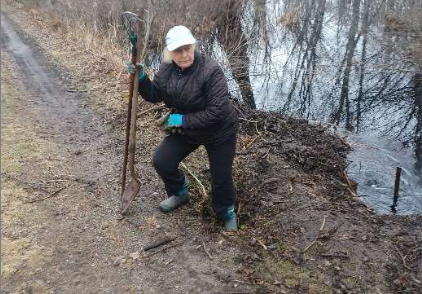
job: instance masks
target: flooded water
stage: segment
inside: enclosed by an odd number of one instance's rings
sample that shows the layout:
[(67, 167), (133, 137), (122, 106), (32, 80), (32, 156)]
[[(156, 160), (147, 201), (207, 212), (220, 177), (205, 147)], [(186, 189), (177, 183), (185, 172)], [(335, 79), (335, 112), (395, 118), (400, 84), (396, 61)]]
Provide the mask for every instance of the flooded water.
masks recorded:
[[(401, 190), (396, 213), (405, 214), (422, 213), (422, 185), (414, 170), (416, 158), (413, 150), (417, 140), (417, 126), (422, 124), (422, 110), (418, 111), (422, 104), (422, 94), (416, 85), (415, 78), (421, 70), (420, 58), (422, 20), (415, 13), (422, 5), (422, 1), (314, 0), (289, 0), (285, 1), (269, 0), (265, 2), (266, 20), (266, 40), (259, 41), (257, 46), (250, 45), (250, 79), (258, 108), (276, 111), (292, 116), (330, 123), (349, 130), (348, 139), (354, 149), (348, 158), (351, 162), (348, 172), (353, 179), (359, 183), (358, 193), (362, 200), (381, 214), (391, 213), (396, 167), (402, 167)], [(256, 39), (256, 29), (246, 13), (245, 30), (251, 39)], [(402, 148), (403, 143), (409, 145), (407, 149)], [(257, 7), (250, 7), (252, 12)]]
[(420, 177), (415, 174), (413, 169), (414, 161), (412, 150), (408, 148), (404, 149), (402, 144), (390, 138), (384, 138), (369, 134), (363, 135), (355, 134), (348, 132), (348, 141), (354, 149), (349, 155), (348, 158), (351, 162), (347, 170), (349, 177), (358, 183), (358, 187), (357, 191), (359, 196), (368, 206), (373, 208), (378, 214), (391, 214), (392, 210), (395, 180), (397, 167), (402, 168), (401, 175), (399, 195), (396, 208), (398, 214), (422, 214), (422, 181)]
[[(245, 96), (240, 87), (242, 80), (234, 75), (233, 66), (242, 67), (242, 61), (248, 65), (248, 76), (255, 103), (257, 108), (279, 112), (289, 116), (335, 125), (337, 129), (348, 129), (348, 140), (354, 149), (348, 158), (351, 162), (347, 173), (359, 184), (358, 193), (364, 202), (378, 213), (391, 213), (396, 166), (403, 168), (400, 195), (396, 209), (399, 214), (422, 214), (422, 187), (414, 169), (416, 161), (415, 152), (418, 138), (422, 145), (422, 87), (417, 83), (422, 71), (422, 19), (418, 13), (422, 5), (422, 0), (402, 1), (355, 0), (252, 0), (247, 2), (242, 21), (242, 29), (248, 41), (247, 60), (240, 55), (235, 58), (218, 41), (214, 42), (209, 53), (221, 64), (229, 82), (230, 92), (239, 99)], [(409, 148), (402, 148), (404, 143)]]

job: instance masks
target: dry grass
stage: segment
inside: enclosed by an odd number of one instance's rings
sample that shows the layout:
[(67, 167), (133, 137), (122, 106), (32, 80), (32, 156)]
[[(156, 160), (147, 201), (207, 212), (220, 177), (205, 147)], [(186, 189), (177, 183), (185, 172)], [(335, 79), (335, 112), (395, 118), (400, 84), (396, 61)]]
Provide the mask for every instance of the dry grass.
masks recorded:
[(129, 60), (128, 53), (129, 44), (121, 40), (126, 38), (126, 35), (122, 36), (126, 32), (122, 32), (116, 23), (112, 24), (108, 24), (108, 30), (102, 31), (97, 29), (82, 19), (65, 17), (61, 16), (55, 12), (38, 6), (35, 6), (29, 9), (29, 13), (36, 21), (45, 23), (50, 27), (52, 31), (59, 33), (68, 43), (71, 42), (78, 43), (83, 45), (84, 50), (88, 51), (105, 61), (110, 69), (119, 72), (124, 71), (127, 60)]
[[(109, 40), (110, 45), (120, 47), (126, 38), (121, 19), (121, 13), (128, 10), (136, 13), (146, 20), (149, 13), (155, 16), (151, 28), (151, 39), (148, 44), (148, 52), (160, 53), (163, 48), (164, 36), (170, 27), (182, 24), (190, 27), (206, 47), (212, 47), (216, 31), (227, 27), (229, 19), (233, 13), (240, 14), (243, 8), (244, 0), (204, 1), (206, 0), (196, 1), (181, 0), (175, 1), (160, 0), (142, 1), (123, 1), (109, 0), (101, 1), (95, 0), (90, 2), (79, 0), (68, 1), (60, 0), (53, 1), (21, 0), (19, 5), (31, 8), (34, 15), (40, 15), (40, 10), (44, 13), (49, 13), (51, 18), (56, 19), (60, 18), (61, 22), (56, 22), (55, 27), (60, 28), (63, 22), (76, 31), (82, 30), (81, 39), (91, 47), (92, 40), (89, 35), (97, 35)], [(237, 43), (237, 39), (234, 36), (232, 42)], [(10, 3), (15, 1), (3, 0)]]

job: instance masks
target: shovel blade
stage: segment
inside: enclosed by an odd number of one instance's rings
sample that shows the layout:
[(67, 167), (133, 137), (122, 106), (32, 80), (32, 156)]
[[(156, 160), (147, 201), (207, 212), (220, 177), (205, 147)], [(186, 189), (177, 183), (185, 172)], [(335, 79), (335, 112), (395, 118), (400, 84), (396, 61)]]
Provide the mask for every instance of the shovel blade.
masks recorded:
[(135, 198), (139, 191), (140, 187), (140, 183), (136, 179), (132, 179), (129, 184), (126, 188), (121, 198), (121, 214), (124, 214), (128, 208), (129, 208), (131, 203)]

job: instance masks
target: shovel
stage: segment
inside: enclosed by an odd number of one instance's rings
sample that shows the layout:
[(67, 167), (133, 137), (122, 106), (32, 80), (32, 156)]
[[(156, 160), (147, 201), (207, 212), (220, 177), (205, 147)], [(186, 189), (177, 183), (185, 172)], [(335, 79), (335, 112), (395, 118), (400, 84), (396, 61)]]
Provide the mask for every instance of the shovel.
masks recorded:
[[(124, 160), (123, 167), (122, 176), (121, 199), (121, 205), (120, 211), (122, 216), (127, 210), (139, 191), (140, 187), (140, 180), (135, 168), (136, 135), (136, 115), (138, 100), (138, 94), (139, 84), (136, 78), (140, 69), (136, 68), (136, 71), (130, 75), (129, 97), (128, 108), (128, 117), (126, 127), (126, 136)], [(131, 27), (135, 23), (137, 27), (137, 32), (140, 32), (140, 19), (134, 14), (130, 12), (124, 12), (123, 15)], [(136, 50), (132, 50), (132, 63), (135, 64), (140, 61), (141, 43), (138, 33)], [(131, 179), (128, 185), (125, 188), (126, 182), (126, 174), (127, 164), (129, 164), (129, 168)]]

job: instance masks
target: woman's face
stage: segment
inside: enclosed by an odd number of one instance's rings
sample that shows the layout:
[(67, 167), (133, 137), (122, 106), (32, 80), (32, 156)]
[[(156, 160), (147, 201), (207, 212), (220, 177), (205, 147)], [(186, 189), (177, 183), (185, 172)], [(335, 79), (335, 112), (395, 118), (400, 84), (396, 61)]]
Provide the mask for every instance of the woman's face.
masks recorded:
[(184, 45), (170, 52), (172, 60), (183, 70), (189, 67), (193, 64), (194, 60), (194, 46), (192, 45)]

